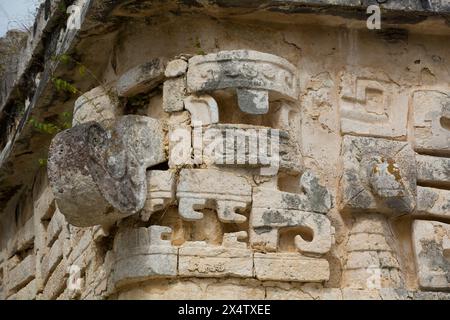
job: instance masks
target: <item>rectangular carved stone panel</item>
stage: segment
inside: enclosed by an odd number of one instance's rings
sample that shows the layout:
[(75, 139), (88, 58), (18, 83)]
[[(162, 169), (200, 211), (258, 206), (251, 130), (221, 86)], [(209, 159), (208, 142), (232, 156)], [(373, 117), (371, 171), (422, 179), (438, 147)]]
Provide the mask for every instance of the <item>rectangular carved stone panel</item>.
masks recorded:
[(399, 86), (390, 80), (386, 75), (368, 70), (364, 69), (352, 72), (348, 71), (342, 75), (340, 108), (341, 118), (341, 129), (343, 133), (381, 137), (400, 138), (406, 136), (406, 128), (408, 109), (408, 96), (400, 90)]
[(283, 281), (308, 282), (320, 282), (329, 280), (330, 273), (328, 261), (324, 259), (317, 259), (305, 257), (300, 254), (294, 253), (255, 253), (254, 258), (255, 270), (256, 278), (260, 280)]
[(450, 236), (450, 225), (443, 223), (431, 221), (417, 220), (413, 224), (413, 247), (415, 254), (417, 272), (420, 287), (424, 290), (446, 290), (450, 289), (450, 260), (448, 255), (446, 255), (448, 248), (448, 240)]
[(412, 105), (414, 116), (414, 128), (415, 150), (419, 152), (450, 155), (450, 91), (445, 93), (435, 90), (419, 91), (413, 93), (412, 100)]
[[(253, 255), (252, 250), (247, 249), (246, 243), (241, 243), (236, 242), (236, 247), (215, 246), (209, 246), (203, 242), (191, 242), (179, 248), (179, 262), (178, 271), (180, 276), (207, 277), (245, 277), (249, 278), (253, 276)], [(242, 246), (237, 245), (242, 244)]]

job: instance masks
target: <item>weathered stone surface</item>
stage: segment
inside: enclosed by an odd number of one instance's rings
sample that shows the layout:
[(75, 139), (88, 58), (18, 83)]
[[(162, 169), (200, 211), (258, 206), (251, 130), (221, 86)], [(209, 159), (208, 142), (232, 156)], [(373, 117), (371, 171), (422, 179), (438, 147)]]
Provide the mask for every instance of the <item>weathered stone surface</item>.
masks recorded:
[[(255, 206), (252, 208), (250, 222), (250, 242), (253, 248), (264, 251), (277, 251), (279, 242), (279, 233), (281, 228), (294, 228), (298, 233), (294, 239), (296, 249), (303, 254), (315, 256), (324, 254), (329, 251), (334, 240), (334, 230), (328, 218), (322, 214), (294, 210), (270, 208), (262, 208)], [(304, 240), (311, 237), (310, 241)]]
[(406, 127), (408, 111), (408, 97), (406, 93), (402, 92), (400, 87), (389, 79), (386, 75), (377, 73), (370, 70), (362, 69), (345, 73), (342, 75), (340, 108), (341, 118), (341, 129), (343, 133), (374, 136), (379, 137), (402, 137), (406, 136)]
[(119, 96), (130, 97), (138, 94), (147, 92), (158, 86), (163, 82), (166, 63), (165, 59), (161, 58), (157, 58), (145, 63), (137, 66), (123, 74), (118, 80), (116, 86)]
[(417, 187), (417, 207), (414, 213), (416, 215), (425, 215), (431, 218), (440, 219), (450, 218), (450, 191), (446, 190), (431, 188), (421, 187)]
[(55, 137), (50, 148), (48, 172), (51, 185), (59, 208), (65, 216), (69, 223), (79, 226), (90, 226), (98, 224), (108, 224), (125, 216), (136, 213), (143, 208), (147, 192), (146, 175), (146, 169), (167, 160), (164, 148), (164, 125), (159, 121), (148, 117), (134, 116), (125, 116), (118, 119), (112, 129), (106, 129), (97, 123), (87, 123), (62, 132)]
[(433, 186), (450, 188), (450, 158), (446, 158), (436, 157), (424, 155), (416, 155), (417, 169), (417, 183), (429, 186)]
[(198, 96), (194, 95), (190, 95), (190, 96), (184, 99), (184, 105), (185, 109), (189, 111), (191, 115), (191, 126), (204, 126), (209, 125), (214, 123), (218, 123), (219, 119), (219, 112), (217, 103), (214, 98), (208, 95), (202, 95)]
[(145, 211), (140, 213), (146, 222), (153, 213), (162, 210), (166, 208), (175, 201), (175, 189), (176, 185), (175, 178), (175, 173), (172, 171), (150, 170), (147, 173), (147, 195), (146, 200), (143, 211)]
[(35, 278), (35, 274), (36, 270), (35, 268), (36, 264), (36, 259), (34, 255), (28, 255), (27, 257), (15, 266), (12, 270), (8, 270), (8, 287), (10, 293), (18, 290), (23, 287)]
[(224, 234), (223, 242), (221, 246), (210, 246), (205, 242), (201, 241), (197, 242), (188, 242), (179, 248), (179, 257), (178, 272), (180, 276), (201, 277), (245, 277), (249, 278), (253, 277), (253, 251), (247, 248), (247, 243), (238, 241), (247, 239), (247, 232), (241, 232), (237, 233), (232, 233)]
[[(213, 164), (223, 166), (255, 168), (260, 168), (261, 175), (275, 175), (280, 171), (296, 174), (300, 173), (303, 168), (302, 157), (297, 145), (287, 131), (274, 129), (268, 127), (245, 125), (221, 124), (217, 124), (204, 129), (202, 142), (203, 144), (202, 150), (197, 151), (203, 156), (202, 161), (209, 165)], [(194, 131), (194, 139), (197, 138)]]
[(324, 186), (320, 185), (317, 177), (310, 170), (306, 170), (299, 180), (299, 186), (301, 186), (303, 193), (299, 194), (275, 190), (271, 188), (258, 187), (253, 189), (253, 208), (266, 208), (277, 209), (298, 210), (302, 211), (322, 213), (326, 214), (332, 208), (332, 197), (329, 191)]
[(115, 257), (114, 268), (112, 279), (115, 287), (152, 278), (176, 276), (177, 272), (177, 248), (172, 247), (170, 240), (163, 240), (161, 236), (172, 233), (171, 228), (158, 226), (151, 226), (147, 228), (128, 229), (121, 232), (117, 235), (114, 244), (114, 253)]
[(170, 114), (169, 123), (168, 125), (169, 129), (169, 168), (176, 168), (183, 165), (189, 165), (193, 163), (192, 154), (192, 132), (190, 116), (189, 112), (184, 111), (182, 112), (175, 112)]
[(187, 71), (188, 65), (187, 61), (180, 59), (175, 59), (177, 60), (173, 60), (168, 63), (165, 72), (165, 76), (169, 78), (180, 77), (178, 76), (184, 75)]
[(414, 114), (414, 135), (415, 143), (414, 147), (416, 151), (421, 152), (450, 155), (450, 97), (449, 92), (445, 92), (426, 90), (414, 92), (413, 97), (412, 106)]
[(34, 223), (33, 219), (29, 219), (21, 229), (19, 230), (17, 240), (17, 251), (21, 251), (31, 247), (34, 245), (35, 233), (34, 227)]
[(163, 93), (163, 111), (171, 113), (171, 112), (182, 111), (184, 108), (184, 100), (186, 96), (186, 77), (179, 77), (177, 78), (172, 78), (168, 79), (164, 82)]
[(205, 92), (231, 88), (237, 89), (238, 101), (238, 105), (242, 111), (253, 114), (265, 114), (269, 109), (268, 91), (283, 97), (296, 100), (298, 97), (298, 91), (299, 81), (297, 77), (295, 67), (286, 60), (282, 58), (270, 54), (247, 50), (236, 50), (234, 51), (223, 51), (216, 54), (210, 54), (202, 56), (195, 56), (189, 60), (189, 69), (187, 75), (187, 84), (189, 92)]
[(255, 253), (254, 257), (255, 271), (256, 277), (261, 280), (286, 281), (305, 282), (317, 282), (328, 281), (330, 274), (329, 265), (326, 259), (316, 259), (304, 257), (299, 254), (293, 253)]
[(56, 268), (48, 280), (45, 287), (43, 291), (43, 298), (46, 300), (50, 300), (55, 299), (63, 292), (66, 287), (67, 283), (67, 276), (68, 278), (67, 267), (63, 260)]
[(450, 261), (444, 255), (444, 247), (446, 239), (450, 236), (450, 225), (443, 223), (431, 221), (417, 220), (413, 222), (413, 245), (420, 289), (428, 290), (448, 290), (450, 287)]
[(58, 264), (63, 258), (63, 245), (62, 243), (63, 239), (59, 239), (55, 241), (55, 242), (51, 247), (47, 255), (44, 256), (41, 265), (41, 273), (42, 279), (45, 283), (50, 274), (51, 274)]
[(344, 136), (342, 149), (344, 169), (342, 179), (343, 209), (350, 211), (355, 211), (365, 210), (371, 212), (379, 212), (394, 215), (410, 213), (415, 208), (416, 188), (414, 153), (407, 143), (371, 138)]
[(183, 169), (180, 173), (179, 182), (177, 188), (177, 197), (179, 201), (179, 212), (181, 217), (188, 221), (198, 220), (203, 218), (203, 213), (196, 210), (207, 208), (213, 208), (217, 211), (218, 217), (222, 222), (229, 223), (242, 223), (246, 221), (246, 217), (238, 213), (238, 209), (244, 210), (251, 202), (251, 187), (245, 177), (230, 173), (213, 169)]
[(115, 120), (119, 116), (121, 115), (121, 111), (119, 108), (119, 101), (116, 93), (109, 88), (103, 86), (99, 86), (83, 94), (75, 101), (73, 115), (73, 120), (72, 125), (74, 126), (92, 121), (105, 124)]
[(56, 210), (56, 211), (52, 217), (47, 227), (46, 242), (46, 246), (51, 246), (53, 243), (57, 238), (61, 232), (62, 228), (66, 226), (66, 222), (64, 217), (59, 210)]

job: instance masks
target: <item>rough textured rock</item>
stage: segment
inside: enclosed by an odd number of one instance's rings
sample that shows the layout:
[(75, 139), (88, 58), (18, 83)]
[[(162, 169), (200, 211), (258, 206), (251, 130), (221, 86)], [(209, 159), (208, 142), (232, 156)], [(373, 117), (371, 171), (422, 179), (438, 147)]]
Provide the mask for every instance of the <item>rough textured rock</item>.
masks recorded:
[(143, 208), (147, 194), (146, 169), (150, 167), (166, 161), (166, 157), (163, 146), (164, 137), (163, 124), (157, 120), (148, 117), (130, 116), (124, 116), (117, 120), (112, 129), (106, 129), (97, 123), (92, 122), (76, 126), (57, 135), (54, 139), (50, 148), (48, 173), (50, 181), (56, 200), (61, 211), (72, 224), (79, 226), (90, 226), (98, 224), (107, 224), (127, 215), (135, 213)]
[(358, 211), (363, 210), (381, 212), (393, 215), (410, 213), (416, 206), (416, 183), (414, 153), (407, 143), (398, 142), (381, 139), (345, 136), (342, 149), (344, 170), (342, 178), (343, 208), (350, 211)]
[(124, 74), (117, 80), (116, 88), (119, 96), (130, 97), (134, 95), (147, 92), (158, 86), (163, 82), (166, 62), (163, 58), (157, 58), (135, 67)]
[(422, 289), (439, 290), (450, 288), (450, 282), (449, 278), (450, 272), (450, 262), (444, 254), (444, 250), (448, 250), (447, 240), (450, 235), (450, 225), (432, 221), (416, 220), (413, 224), (413, 244), (414, 248), (416, 265), (418, 272), (419, 285)]

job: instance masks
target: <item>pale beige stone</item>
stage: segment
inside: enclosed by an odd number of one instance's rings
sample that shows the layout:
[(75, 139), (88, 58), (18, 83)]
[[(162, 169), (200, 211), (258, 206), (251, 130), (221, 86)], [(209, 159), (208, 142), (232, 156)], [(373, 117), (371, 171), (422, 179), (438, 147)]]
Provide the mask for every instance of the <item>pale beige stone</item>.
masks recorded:
[(257, 279), (263, 280), (284, 281), (307, 282), (318, 282), (327, 281), (330, 275), (329, 264), (325, 259), (318, 259), (303, 257), (302, 255), (294, 253), (268, 253), (264, 254), (260, 253), (255, 253), (254, 258), (255, 274)]
[(7, 287), (9, 288), (9, 292), (13, 292), (23, 287), (35, 278), (36, 268), (36, 257), (33, 255), (28, 255), (24, 260), (20, 262), (12, 269), (8, 270), (7, 281)]
[[(211, 169), (183, 169), (180, 174), (179, 182), (177, 188), (177, 196), (179, 203), (179, 212), (182, 218), (188, 221), (198, 220), (203, 218), (203, 213), (196, 210), (213, 206), (217, 211), (218, 216), (220, 220), (226, 223), (242, 223), (246, 221), (246, 217), (236, 212), (237, 208), (244, 209), (251, 201), (251, 186), (244, 177), (222, 171)], [(216, 184), (219, 180), (222, 184)]]
[(168, 63), (165, 72), (165, 76), (169, 78), (180, 77), (178, 76), (184, 75), (187, 71), (188, 65), (187, 61), (180, 59), (175, 59), (177, 60), (173, 60)]
[(426, 216), (437, 219), (444, 219), (450, 217), (450, 191), (446, 190), (431, 188), (421, 187), (417, 187), (417, 209), (414, 213), (415, 215)]
[(106, 124), (113, 121), (122, 114), (119, 105), (119, 101), (116, 93), (111, 89), (104, 86), (99, 86), (81, 95), (75, 102), (74, 106), (72, 126), (74, 126), (92, 121)]
[(450, 286), (449, 276), (450, 272), (450, 261), (445, 257), (444, 253), (446, 242), (450, 234), (450, 225), (443, 223), (431, 221), (417, 220), (413, 222), (413, 245), (420, 289), (429, 290), (448, 290)]
[(173, 112), (182, 111), (184, 108), (184, 101), (186, 94), (186, 77), (180, 77), (178, 78), (172, 78), (168, 79), (164, 82), (163, 91), (163, 110), (170, 113)]

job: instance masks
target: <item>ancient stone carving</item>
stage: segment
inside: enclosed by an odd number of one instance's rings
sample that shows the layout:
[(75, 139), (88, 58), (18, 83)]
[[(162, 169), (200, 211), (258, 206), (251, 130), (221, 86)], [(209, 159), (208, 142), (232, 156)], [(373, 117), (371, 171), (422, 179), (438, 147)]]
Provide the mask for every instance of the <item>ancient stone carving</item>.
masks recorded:
[[(266, 127), (246, 125), (222, 124), (217, 124), (204, 129), (201, 144), (204, 147), (198, 151), (202, 158), (202, 162), (211, 165), (256, 168), (261, 168), (261, 175), (276, 175), (279, 170), (293, 174), (297, 174), (301, 172), (303, 168), (300, 153), (296, 144), (287, 131), (274, 129)], [(194, 131), (194, 140), (197, 136)], [(194, 153), (196, 152), (198, 148), (194, 148)], [(195, 140), (193, 145), (197, 145)]]
[(144, 221), (147, 221), (153, 213), (162, 210), (167, 207), (175, 201), (175, 173), (172, 171), (150, 170), (147, 173), (147, 195), (146, 200), (143, 211), (141, 215)]
[(445, 251), (448, 250), (448, 238), (450, 235), (450, 225), (443, 223), (431, 221), (417, 220), (413, 222), (413, 247), (414, 249), (419, 282), (421, 289), (438, 290), (448, 290), (450, 287), (450, 260), (445, 255)]
[(237, 50), (233, 51), (223, 51), (216, 54), (210, 54), (203, 56), (195, 56), (189, 60), (189, 69), (187, 75), (187, 85), (189, 92), (205, 92), (223, 89), (233, 88), (237, 90), (238, 104), (242, 111), (252, 114), (264, 114), (268, 112), (269, 108), (269, 93), (278, 95), (284, 98), (296, 100), (298, 97), (298, 89), (299, 81), (296, 75), (296, 70), (294, 66), (284, 59), (270, 54), (247, 50)]
[(321, 282), (329, 280), (330, 274), (329, 265), (328, 261), (324, 259), (310, 258), (294, 253), (254, 253), (254, 265), (256, 278), (260, 280), (275, 281), (315, 282)]
[(203, 218), (203, 214), (197, 210), (208, 208), (213, 208), (217, 210), (219, 220), (225, 223), (242, 223), (246, 221), (246, 217), (238, 212), (238, 210), (244, 210), (251, 202), (251, 186), (243, 176), (239, 176), (235, 174), (211, 169), (183, 169), (180, 173), (177, 189), (177, 195), (180, 215), (184, 220), (191, 221), (199, 220)]
[(223, 241), (221, 246), (211, 246), (202, 241), (188, 242), (181, 246), (179, 250), (179, 275), (184, 276), (207, 277), (225, 277), (229, 276), (236, 277), (253, 277), (253, 251), (247, 248), (247, 243), (239, 241), (247, 239), (247, 232), (242, 231), (234, 233), (225, 233), (223, 237)]
[(384, 75), (377, 75), (367, 70), (346, 73), (342, 76), (340, 110), (341, 116), (341, 129), (343, 133), (366, 135), (381, 137), (402, 137), (406, 136), (407, 108), (408, 104), (406, 95), (400, 92), (398, 86)]
[(425, 215), (434, 218), (450, 218), (450, 191), (446, 190), (424, 187), (417, 187), (417, 207), (414, 213), (416, 215)]
[[(331, 207), (331, 196), (325, 188), (319, 185), (316, 177), (308, 170), (301, 178), (300, 183), (304, 190), (304, 194), (299, 194), (284, 192), (267, 188), (254, 188), (250, 225), (250, 243), (254, 248), (265, 251), (278, 251), (279, 243), (279, 233), (281, 228), (297, 228), (299, 233), (295, 238), (295, 246), (298, 251), (306, 255), (319, 255), (327, 253), (330, 250), (333, 240), (334, 229), (325, 215)], [(306, 241), (301, 235), (312, 237), (312, 241)]]
[(113, 268), (112, 280), (115, 287), (119, 287), (125, 284), (157, 277), (169, 277), (177, 275), (177, 253), (178, 249), (172, 246), (170, 240), (163, 240), (161, 236), (172, 234), (171, 228), (159, 226), (151, 226), (148, 228), (127, 229), (118, 233), (116, 236), (113, 249), (115, 262)]
[(211, 96), (207, 95), (203, 95), (199, 96), (192, 95), (184, 99), (184, 105), (185, 109), (189, 111), (191, 115), (191, 126), (204, 126), (209, 125), (214, 123), (218, 123), (219, 119), (219, 115), (218, 106), (215, 100)]
[(450, 188), (450, 158), (446, 158), (436, 157), (424, 155), (416, 155), (417, 175), (417, 183), (422, 185), (443, 187)]
[(78, 226), (90, 226), (98, 224), (109, 223), (128, 215), (136, 213), (143, 208), (147, 193), (146, 169), (167, 160), (164, 148), (164, 125), (159, 121), (148, 117), (136, 116), (125, 116), (118, 119), (111, 129), (105, 128), (96, 122), (91, 122), (77, 126), (60, 133), (53, 139), (49, 154), (48, 172), (51, 185), (59, 208), (71, 224)]
[(187, 61), (186, 61), (182, 59), (175, 59), (177, 60), (173, 60), (168, 63), (165, 72), (165, 76), (168, 78), (173, 78), (178, 77), (184, 75), (187, 71), (188, 65)]
[(342, 150), (344, 171), (342, 177), (343, 209), (351, 211), (360, 211), (361, 209), (389, 214), (402, 214), (409, 213), (415, 208), (416, 186), (416, 177), (414, 152), (407, 143), (392, 141), (382, 139), (344, 136)]
[(169, 113), (178, 111), (182, 111), (184, 108), (184, 99), (186, 95), (186, 79), (185, 75), (180, 77), (167, 79), (164, 83), (163, 90), (163, 110)]
[(166, 61), (164, 58), (157, 58), (145, 63), (137, 66), (129, 70), (118, 79), (116, 86), (119, 96), (130, 97), (138, 94), (147, 92), (161, 84), (164, 80), (164, 76)]
[(82, 95), (75, 101), (73, 115), (73, 126), (92, 121), (95, 121), (103, 124), (107, 124), (114, 120), (121, 115), (121, 111), (119, 108), (119, 102), (115, 93), (108, 89), (100, 86)]
[[(329, 220), (326, 216), (317, 213), (295, 210), (271, 208), (260, 208), (256, 202), (251, 213), (251, 220), (250, 241), (253, 247), (259, 250), (268, 251), (278, 251), (279, 230), (283, 228), (297, 228), (299, 235), (295, 236), (295, 246), (300, 253), (307, 255), (321, 255), (326, 253), (330, 250), (333, 240), (334, 230)], [(308, 236), (312, 235), (313, 241), (306, 241), (301, 235)]]
[(346, 246), (348, 254), (343, 273), (343, 286), (348, 288), (361, 289), (398, 288), (403, 286), (402, 273), (394, 251), (390, 245), (396, 240), (392, 238), (389, 224), (386, 217), (373, 212), (373, 214), (354, 214), (354, 221)]
[(418, 91), (413, 94), (412, 101), (412, 106), (414, 114), (414, 128), (415, 150), (419, 152), (435, 153), (440, 154), (450, 154), (450, 95), (439, 91)]

